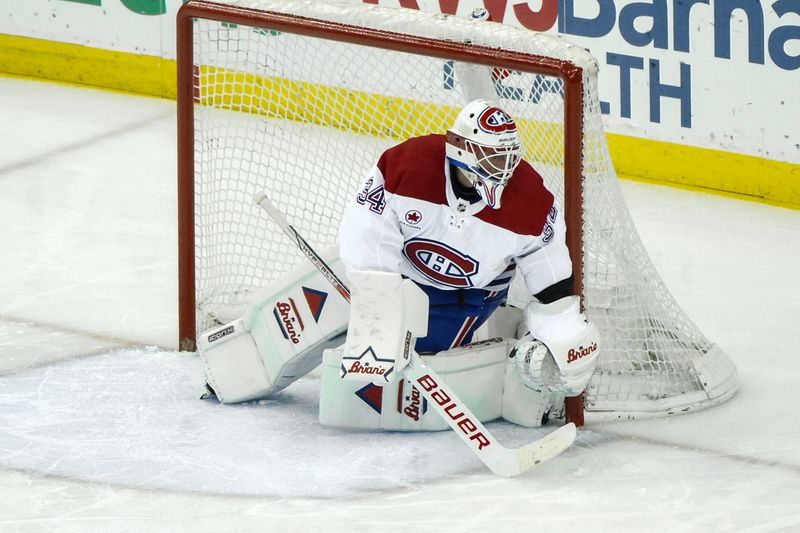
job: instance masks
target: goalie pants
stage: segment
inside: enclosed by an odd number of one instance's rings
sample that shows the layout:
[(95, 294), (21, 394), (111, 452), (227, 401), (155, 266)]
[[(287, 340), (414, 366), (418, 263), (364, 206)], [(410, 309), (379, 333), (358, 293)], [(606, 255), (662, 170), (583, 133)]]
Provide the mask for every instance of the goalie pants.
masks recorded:
[(429, 307), (428, 335), (417, 339), (415, 347), (418, 353), (437, 352), (454, 348), (471, 342), (474, 333), (492, 314), (507, 296), (508, 288), (498, 291), (492, 291), (481, 289), (467, 289), (445, 290), (418, 284), (429, 297)]

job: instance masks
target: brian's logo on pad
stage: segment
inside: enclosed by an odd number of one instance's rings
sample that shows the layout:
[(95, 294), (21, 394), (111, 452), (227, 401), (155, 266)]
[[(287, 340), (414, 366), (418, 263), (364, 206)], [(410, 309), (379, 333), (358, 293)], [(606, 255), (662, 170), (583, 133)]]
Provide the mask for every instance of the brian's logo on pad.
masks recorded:
[(380, 367), (372, 366), (368, 363), (363, 365), (358, 361), (354, 361), (347, 370), (348, 373), (362, 374), (369, 375), (383, 375), (386, 371), (385, 369)]
[(278, 301), (273, 310), (273, 314), (284, 337), (284, 338), (297, 345), (300, 341), (301, 332), (304, 330), (304, 325), (294, 301), (292, 298), (288, 298), (288, 302)]
[(404, 246), (404, 254), (416, 269), (429, 279), (444, 285), (459, 288), (466, 288), (474, 286), (471, 277), (478, 272), (479, 264), (476, 260), (460, 252), (441, 243), (426, 239), (416, 238), (406, 242)]
[[(394, 380), (394, 364), (395, 360), (391, 358), (379, 358), (372, 347), (368, 346), (359, 356), (343, 354), (340, 370), (340, 378), (350, 380), (374, 381), (388, 382)], [(345, 349), (347, 352), (348, 348), (346, 345)]]
[(421, 415), (427, 412), (427, 400), (423, 397), (418, 389), (409, 381), (404, 379), (399, 382), (397, 404), (397, 411), (416, 422), (420, 420)]

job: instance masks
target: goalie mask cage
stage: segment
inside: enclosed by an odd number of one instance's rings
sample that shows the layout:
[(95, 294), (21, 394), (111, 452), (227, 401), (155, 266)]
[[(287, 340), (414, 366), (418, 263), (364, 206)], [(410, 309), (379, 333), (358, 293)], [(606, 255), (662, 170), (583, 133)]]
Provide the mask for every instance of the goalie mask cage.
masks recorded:
[[(229, 0), (224, 3), (192, 0), (182, 7), (178, 16), (179, 323), (181, 349), (193, 349), (197, 332), (242, 316), (252, 294), (306, 259), (252, 200), (262, 190), (318, 251), (336, 245), (340, 215), (383, 150), (412, 136), (445, 132), (465, 102), (464, 90), (484, 76), (491, 94), (517, 121), (525, 157), (540, 173), (565, 213), (577, 292), (583, 295), (587, 316), (601, 328), (603, 344), (598, 366), (585, 392), (585, 408), (590, 418), (620, 419), (679, 413), (720, 403), (735, 394), (737, 371), (726, 355), (701, 333), (676, 303), (655, 270), (637, 234), (619, 188), (603, 132), (597, 85), (597, 63), (585, 50), (562, 39), (499, 24), (365, 4), (337, 4), (303, 0)], [(470, 79), (460, 73), (471, 68)]]

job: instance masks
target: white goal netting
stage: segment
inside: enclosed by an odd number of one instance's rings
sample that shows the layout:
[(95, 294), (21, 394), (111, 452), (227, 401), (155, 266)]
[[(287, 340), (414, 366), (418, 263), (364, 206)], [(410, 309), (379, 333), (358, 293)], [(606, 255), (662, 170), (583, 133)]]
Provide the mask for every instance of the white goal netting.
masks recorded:
[[(637, 234), (621, 194), (605, 140), (599, 105), (596, 62), (586, 51), (561, 39), (492, 23), (479, 23), (448, 16), (366, 5), (274, 0), (221, 1), (208, 15), (196, 14), (192, 26), (192, 66), (193, 79), (194, 242), (197, 331), (242, 314), (252, 294), (305, 259), (253, 202), (253, 195), (263, 190), (318, 251), (335, 245), (340, 215), (382, 150), (411, 136), (445, 132), (465, 100), (466, 66), (490, 95), (518, 120), (526, 156), (563, 204), (565, 188), (565, 141), (568, 135), (582, 147), (583, 214), (567, 218), (582, 231), (583, 293), (588, 316), (602, 329), (604, 343), (600, 363), (586, 393), (586, 410), (620, 418), (649, 414), (670, 414), (712, 405), (730, 397), (736, 389), (736, 367), (697, 328), (675, 302), (655, 270)], [(417, 41), (462, 43), (520, 53), (532, 62), (565, 61), (583, 70), (583, 126), (578, 133), (565, 131), (564, 79), (532, 69), (476, 67), (437, 54), (435, 45), (417, 47)], [(323, 39), (291, 28), (291, 18), (329, 21), (332, 26), (353, 28), (346, 40)], [(369, 46), (361, 41), (359, 28), (407, 36), (405, 51)], [(246, 14), (266, 11), (289, 15), (272, 24)]]

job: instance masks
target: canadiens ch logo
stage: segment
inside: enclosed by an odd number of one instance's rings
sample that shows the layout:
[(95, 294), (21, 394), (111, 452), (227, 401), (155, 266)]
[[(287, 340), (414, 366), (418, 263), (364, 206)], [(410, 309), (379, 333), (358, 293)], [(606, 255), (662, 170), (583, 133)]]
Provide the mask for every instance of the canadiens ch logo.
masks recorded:
[(416, 210), (410, 210), (405, 214), (405, 218), (406, 222), (412, 225), (418, 225), (422, 220), (422, 215), (420, 211)]
[(501, 134), (516, 131), (516, 125), (513, 119), (503, 111), (495, 107), (489, 107), (482, 112), (478, 119), (478, 124), (484, 131), (495, 134)]
[(418, 271), (428, 278), (443, 285), (459, 288), (466, 288), (474, 286), (471, 277), (478, 273), (479, 265), (478, 261), (451, 248), (441, 243), (427, 239), (415, 238), (406, 242), (404, 246), (404, 255)]

